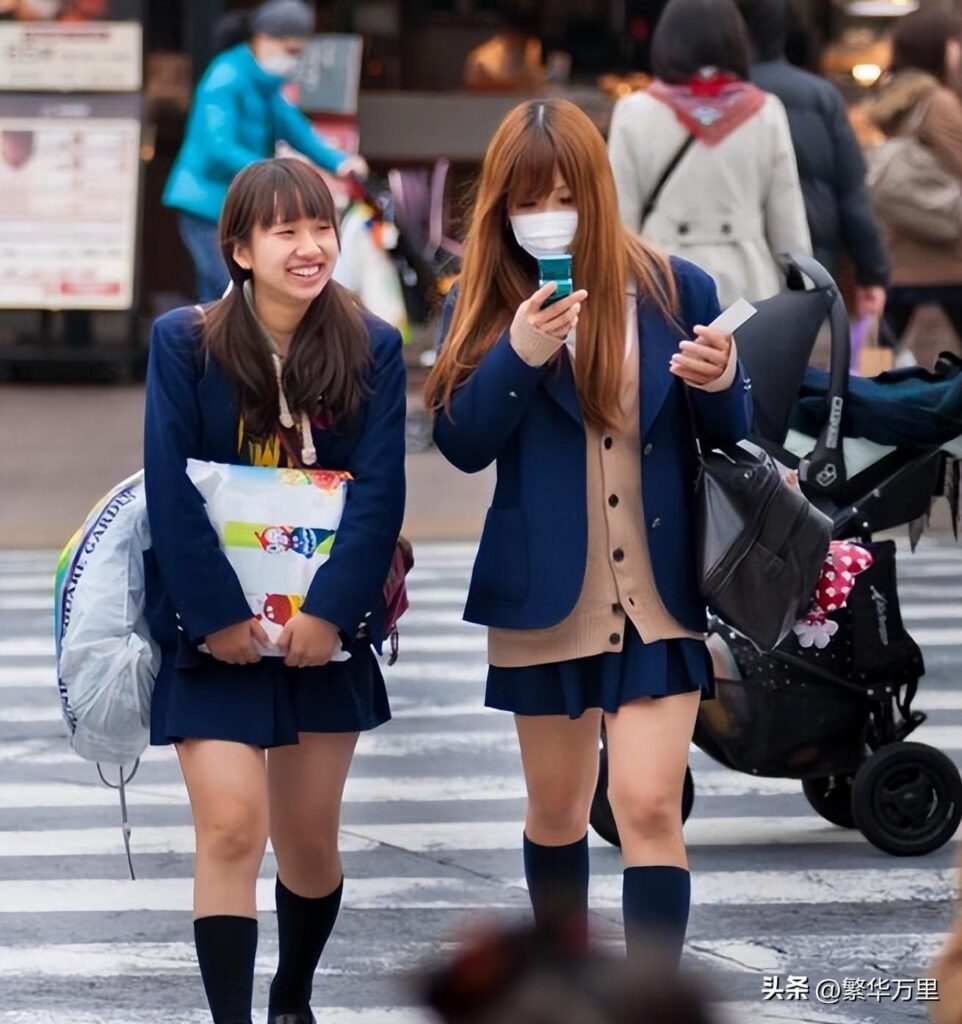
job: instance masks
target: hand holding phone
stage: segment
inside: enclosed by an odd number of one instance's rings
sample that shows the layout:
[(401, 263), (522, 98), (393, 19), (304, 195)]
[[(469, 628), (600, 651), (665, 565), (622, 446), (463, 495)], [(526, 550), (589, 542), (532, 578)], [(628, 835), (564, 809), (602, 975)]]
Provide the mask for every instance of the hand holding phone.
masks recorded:
[(511, 329), (513, 333), (519, 325), (524, 323), (536, 330), (556, 338), (559, 342), (563, 342), (572, 328), (576, 326), (581, 307), (588, 294), (583, 288), (551, 304), (547, 300), (555, 295), (556, 282), (549, 282), (519, 305)]

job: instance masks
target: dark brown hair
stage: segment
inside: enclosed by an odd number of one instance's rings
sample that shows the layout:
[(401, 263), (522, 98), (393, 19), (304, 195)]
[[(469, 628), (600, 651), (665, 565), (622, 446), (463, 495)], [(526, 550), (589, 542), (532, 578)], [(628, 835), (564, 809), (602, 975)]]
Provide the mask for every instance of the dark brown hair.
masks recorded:
[(746, 26), (733, 0), (669, 0), (658, 22), (652, 40), (651, 60), (654, 75), (663, 81), (672, 84), (685, 84), (704, 67), (713, 66), (747, 81), (750, 71), (750, 51)]
[[(337, 230), (336, 209), (330, 192), (318, 171), (302, 160), (288, 158), (259, 161), (242, 170), (231, 184), (220, 220), (220, 244), (234, 287), (206, 310), (204, 338), (207, 350), (238, 387), (246, 427), (254, 437), (265, 438), (276, 430), (278, 415), (278, 391), (272, 359), (243, 293), (244, 282), (253, 275), (234, 260), (235, 245), (249, 244), (255, 225), (262, 229), (306, 217), (328, 222)], [(283, 387), (292, 411), (314, 413), (319, 402), (335, 422), (353, 416), (366, 392), (364, 374), (370, 359), (369, 337), (360, 310), (351, 293), (331, 279), (311, 303), (296, 330), (284, 362)]]
[(949, 40), (959, 38), (962, 21), (954, 15), (937, 10), (920, 10), (903, 18), (896, 29), (893, 39), (893, 54), (891, 70), (895, 72), (915, 70), (926, 72), (944, 83), (947, 76), (946, 55)]

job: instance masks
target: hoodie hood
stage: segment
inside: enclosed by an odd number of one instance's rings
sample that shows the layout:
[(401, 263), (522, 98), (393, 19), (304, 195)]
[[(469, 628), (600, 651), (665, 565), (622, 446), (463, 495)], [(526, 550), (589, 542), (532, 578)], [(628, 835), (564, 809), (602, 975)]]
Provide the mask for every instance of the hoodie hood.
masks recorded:
[(942, 86), (935, 77), (923, 72), (907, 71), (895, 75), (889, 83), (883, 87), (877, 98), (866, 105), (866, 114), (876, 126), (887, 135), (897, 134), (906, 117), (934, 92)]

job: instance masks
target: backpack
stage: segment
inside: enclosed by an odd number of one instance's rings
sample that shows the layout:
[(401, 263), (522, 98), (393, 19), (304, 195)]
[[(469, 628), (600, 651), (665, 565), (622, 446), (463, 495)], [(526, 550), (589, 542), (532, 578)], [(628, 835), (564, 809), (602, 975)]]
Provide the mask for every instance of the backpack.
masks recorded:
[[(64, 719), (70, 733), (72, 748), (83, 758), (95, 762), (103, 784), (119, 790), (124, 844), (131, 878), (135, 878), (132, 861), (125, 789), (136, 773), (149, 740), (150, 705), (154, 682), (160, 667), (160, 649), (152, 639), (145, 618), (145, 576), (143, 554), (151, 546), (142, 471), (117, 485), (95, 506), (61, 553), (54, 581), (54, 628), (58, 685)], [(117, 783), (107, 781), (102, 765), (116, 765)]]
[(929, 105), (923, 100), (907, 118), (902, 132), (868, 151), (866, 182), (879, 218), (889, 227), (911, 238), (934, 244), (949, 244), (957, 242), (962, 235), (962, 184), (956, 176), (944, 167), (932, 150), (920, 140), (919, 132)]

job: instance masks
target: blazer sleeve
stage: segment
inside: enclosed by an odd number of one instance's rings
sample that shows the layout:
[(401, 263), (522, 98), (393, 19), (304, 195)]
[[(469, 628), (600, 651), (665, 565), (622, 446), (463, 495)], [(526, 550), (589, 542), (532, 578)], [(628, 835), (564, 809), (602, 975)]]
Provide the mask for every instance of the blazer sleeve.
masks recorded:
[(330, 622), (347, 635), (354, 636), (366, 615), (378, 608), (402, 524), (405, 499), (405, 450), (406, 376), (399, 331), (383, 327), (388, 336), (372, 346), (374, 366), (370, 379), (371, 392), (366, 402), (364, 428), (345, 468), (353, 475), (345, 508), (328, 561), (317, 568), (301, 611)]
[[(745, 375), (742, 365), (737, 361), (733, 379), (729, 387), (716, 392), (694, 387), (687, 388), (698, 423), (708, 438), (721, 443), (735, 443), (747, 437), (751, 430), (753, 414), (750, 382)], [(696, 324), (707, 325), (721, 313), (715, 282), (708, 274), (698, 270), (697, 277), (684, 282), (682, 287), (683, 313), (689, 331)]]
[[(450, 410), (439, 410), (435, 418), (433, 436), (438, 449), (457, 468), (469, 473), (479, 472), (495, 461), (501, 450), (520, 422), (532, 396), (543, 376), (544, 367), (531, 367), (516, 353), (507, 330), (480, 361), (477, 367), (453, 395)], [(453, 290), (447, 298), (442, 315), (438, 349), (442, 347), (451, 321), (456, 296)]]
[(274, 99), (274, 107), (275, 129), (277, 137), (287, 142), (296, 150), (324, 169), (332, 173), (336, 173), (341, 164), (348, 159), (348, 155), (327, 144), (315, 130), (306, 116), (279, 92)]
[(775, 96), (769, 96), (766, 101), (773, 108), (769, 120), (773, 130), (772, 161), (768, 192), (763, 201), (765, 232), (770, 251), (775, 256), (789, 252), (802, 252), (807, 255), (813, 254), (811, 240), (793, 145), (786, 112), (780, 101)]
[(144, 453), (146, 502), (152, 544), (162, 581), (186, 632), (193, 642), (200, 643), (207, 635), (253, 617), (240, 584), (207, 517), (203, 499), (186, 474), (186, 459), (199, 456), (201, 444), (200, 414), (196, 394), (197, 370), (197, 333), (181, 325), (165, 325), (160, 320), (153, 325), (147, 374)]
[(608, 154), (615, 182), (621, 219), (624, 225), (631, 231), (637, 233), (641, 228), (641, 214), (646, 197), (642, 195), (641, 181), (632, 143), (633, 137), (630, 108), (625, 99), (617, 101), (613, 109), (608, 138)]

